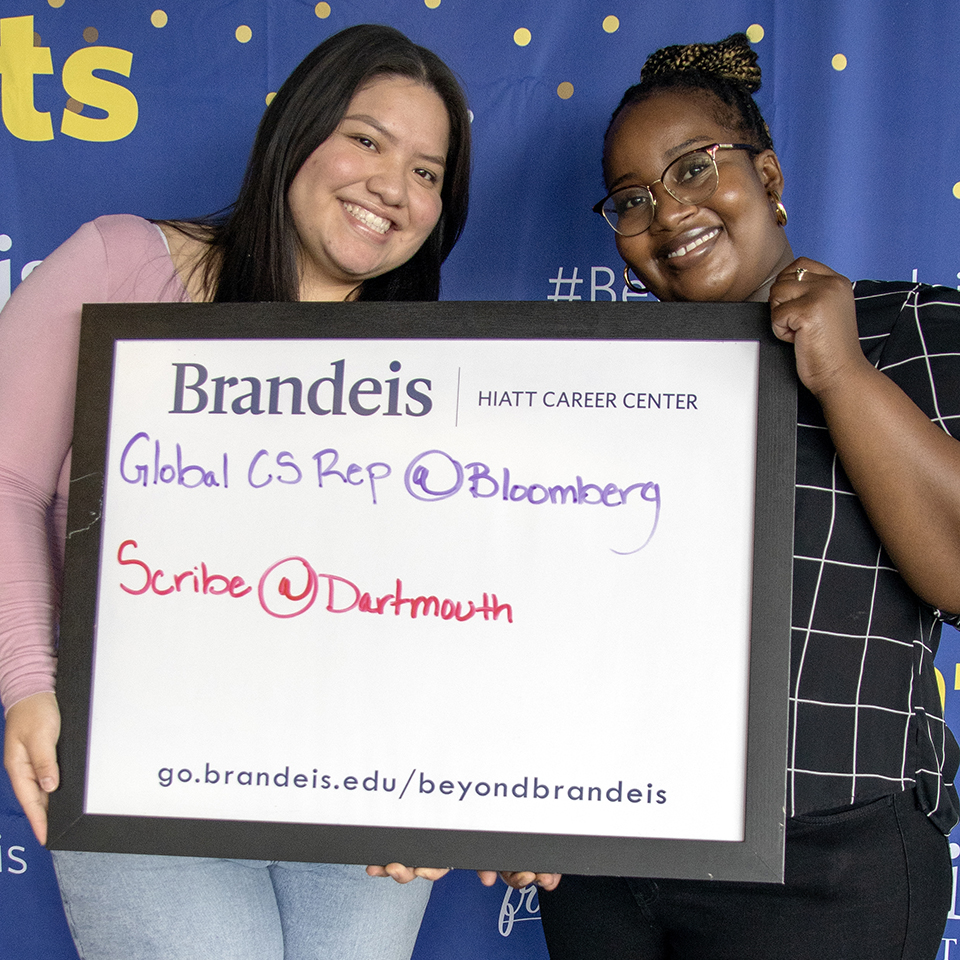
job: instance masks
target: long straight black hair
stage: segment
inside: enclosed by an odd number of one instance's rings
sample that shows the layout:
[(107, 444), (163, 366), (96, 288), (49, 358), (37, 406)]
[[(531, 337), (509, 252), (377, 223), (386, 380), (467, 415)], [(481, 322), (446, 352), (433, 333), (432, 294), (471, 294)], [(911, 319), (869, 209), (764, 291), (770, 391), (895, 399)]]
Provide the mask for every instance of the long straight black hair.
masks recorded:
[[(224, 218), (193, 222), (195, 227), (206, 228), (207, 251), (198, 267), (215, 302), (299, 301), (298, 237), (286, 197), (292, 181), (310, 154), (335, 131), (356, 91), (375, 78), (389, 74), (411, 79), (433, 89), (446, 106), (451, 130), (441, 195), (442, 213), (434, 229), (412, 259), (384, 274), (361, 282), (355, 300), (437, 300), (440, 292), (440, 267), (461, 235), (468, 211), (470, 155), (470, 117), (463, 91), (449, 68), (436, 55), (391, 27), (367, 24), (347, 28), (324, 41), (301, 62), (277, 92), (261, 119), (238, 198)], [(186, 223), (187, 232), (196, 235)]]

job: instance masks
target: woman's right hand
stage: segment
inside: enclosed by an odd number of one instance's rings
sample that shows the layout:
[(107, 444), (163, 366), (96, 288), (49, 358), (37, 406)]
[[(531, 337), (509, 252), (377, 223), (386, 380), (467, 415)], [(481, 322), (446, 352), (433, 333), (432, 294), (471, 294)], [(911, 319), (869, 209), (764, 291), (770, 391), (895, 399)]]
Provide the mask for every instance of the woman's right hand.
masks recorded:
[(56, 757), (56, 746), (60, 732), (60, 714), (55, 696), (51, 693), (40, 693), (26, 698), (14, 704), (7, 713), (5, 723), (4, 763), (14, 791), (39, 842), (45, 845), (47, 837), (48, 794), (59, 786), (59, 770)]

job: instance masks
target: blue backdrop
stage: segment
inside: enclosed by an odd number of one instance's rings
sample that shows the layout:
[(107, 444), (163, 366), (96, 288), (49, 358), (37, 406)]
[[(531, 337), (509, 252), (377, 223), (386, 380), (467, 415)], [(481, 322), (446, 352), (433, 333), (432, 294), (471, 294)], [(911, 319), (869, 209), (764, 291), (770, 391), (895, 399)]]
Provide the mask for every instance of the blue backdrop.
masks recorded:
[[(694, 4), (644, 0), (330, 0), (0, 0), (0, 304), (28, 269), (84, 222), (103, 213), (130, 212), (158, 219), (214, 212), (233, 199), (263, 104), (302, 56), (329, 34), (355, 22), (388, 22), (440, 54), (463, 79), (473, 109), (476, 152), (471, 220), (444, 273), (445, 299), (624, 299), (621, 266), (609, 229), (589, 209), (603, 193), (599, 160), (601, 134), (623, 88), (634, 82), (645, 55), (663, 44), (716, 39), (746, 29), (759, 54), (765, 84), (758, 97), (784, 166), (792, 248), (852, 277), (907, 278), (960, 286), (960, 73), (960, 4), (931, 0), (862, 0), (703, 0)], [(473, 875), (460, 872), (436, 884), (415, 958), (545, 958), (535, 891), (484, 890)], [(46, 852), (36, 845), (4, 779), (0, 783), (0, 955), (7, 960), (75, 960)], [(960, 730), (960, 635), (948, 630), (939, 657), (948, 722)], [(940, 957), (960, 959), (960, 911), (956, 892)], [(505, 724), (505, 736), (536, 733)], [(960, 834), (950, 851), (960, 863)]]

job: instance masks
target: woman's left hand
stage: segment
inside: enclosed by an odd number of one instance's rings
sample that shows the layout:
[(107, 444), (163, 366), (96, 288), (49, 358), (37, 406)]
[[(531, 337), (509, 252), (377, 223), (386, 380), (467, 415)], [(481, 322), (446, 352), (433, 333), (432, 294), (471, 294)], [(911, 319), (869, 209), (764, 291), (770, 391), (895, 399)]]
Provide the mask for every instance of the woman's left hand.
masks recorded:
[(432, 881), (439, 879), (449, 872), (450, 868), (437, 868), (409, 867), (394, 861), (384, 866), (372, 865), (366, 867), (366, 873), (372, 877), (389, 877), (400, 883), (407, 883), (419, 877)]
[(854, 298), (850, 281), (821, 263), (802, 257), (793, 262), (778, 275), (770, 291), (771, 320), (774, 333), (779, 339), (794, 344), (798, 375), (803, 384), (818, 398), (841, 386), (848, 386), (853, 378), (871, 367), (861, 349), (858, 336)]

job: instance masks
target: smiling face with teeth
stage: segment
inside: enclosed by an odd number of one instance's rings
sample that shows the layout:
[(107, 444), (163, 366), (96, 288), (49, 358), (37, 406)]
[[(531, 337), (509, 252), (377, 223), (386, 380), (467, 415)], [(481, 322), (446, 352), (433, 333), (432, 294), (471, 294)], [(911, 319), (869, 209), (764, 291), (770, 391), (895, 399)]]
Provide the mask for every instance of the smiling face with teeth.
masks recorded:
[(668, 164), (679, 155), (696, 147), (742, 140), (743, 131), (730, 128), (718, 119), (724, 114), (711, 103), (712, 93), (665, 89), (622, 111), (610, 129), (605, 144), (604, 167), (609, 190), (622, 186), (655, 184), (656, 212), (651, 228), (634, 237), (616, 236), (618, 251), (634, 272), (661, 301), (740, 301), (765, 297), (764, 283), (794, 259), (783, 229), (777, 224), (773, 196), (782, 192), (783, 177), (775, 154), (769, 149), (753, 155), (741, 150), (718, 151), (719, 186), (711, 197), (697, 205), (679, 203), (656, 182)]
[(363, 280), (386, 273), (410, 259), (431, 233), (442, 213), (441, 190), (448, 147), (450, 123), (443, 101), (432, 88), (397, 75), (382, 75), (356, 91), (336, 131), (310, 154), (292, 181), (286, 198), (299, 240), (300, 292), (301, 300), (341, 300), (349, 298)]

